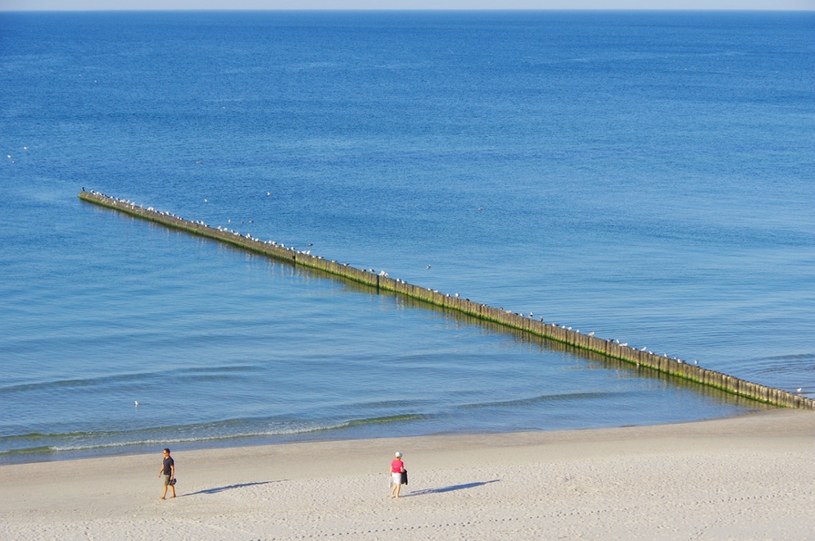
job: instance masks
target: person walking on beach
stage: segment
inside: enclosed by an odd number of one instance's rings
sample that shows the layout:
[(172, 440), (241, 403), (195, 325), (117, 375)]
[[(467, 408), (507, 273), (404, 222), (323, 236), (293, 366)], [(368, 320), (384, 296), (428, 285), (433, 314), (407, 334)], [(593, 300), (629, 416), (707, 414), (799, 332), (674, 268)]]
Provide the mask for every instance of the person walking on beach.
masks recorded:
[(400, 494), (401, 486), (403, 482), (403, 475), (406, 471), (402, 459), (402, 452), (397, 451), (393, 460), (390, 465), (391, 479), (391, 498), (399, 498)]
[(176, 498), (175, 481), (175, 472), (174, 459), (171, 457), (169, 448), (164, 448), (163, 453), (163, 460), (159, 475), (160, 478), (163, 477), (163, 492), (161, 498), (162, 500), (166, 499), (168, 487), (172, 489), (172, 497)]

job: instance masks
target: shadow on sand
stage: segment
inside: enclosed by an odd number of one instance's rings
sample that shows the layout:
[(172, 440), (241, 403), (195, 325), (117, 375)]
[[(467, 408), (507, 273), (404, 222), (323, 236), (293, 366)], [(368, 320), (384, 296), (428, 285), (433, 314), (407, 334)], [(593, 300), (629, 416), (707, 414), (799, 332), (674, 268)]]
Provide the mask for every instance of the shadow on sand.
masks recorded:
[(495, 479), (489, 481), (468, 483), (437, 488), (413, 491), (403, 497), (443, 493), (474, 488), (501, 481), (499, 479)]
[(272, 481), (263, 481), (261, 482), (257, 482), (243, 483), (224, 486), (205, 489), (190, 493), (185, 494), (182, 496), (189, 496), (205, 494), (209, 495), (231, 490), (243, 488), (253, 486), (262, 485), (272, 483)]

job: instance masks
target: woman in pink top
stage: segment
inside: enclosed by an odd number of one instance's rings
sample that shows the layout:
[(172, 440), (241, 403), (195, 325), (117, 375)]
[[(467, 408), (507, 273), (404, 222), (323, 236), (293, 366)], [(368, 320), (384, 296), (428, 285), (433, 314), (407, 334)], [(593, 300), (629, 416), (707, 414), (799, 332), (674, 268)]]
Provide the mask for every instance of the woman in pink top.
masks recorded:
[(402, 481), (402, 474), (405, 470), (401, 452), (397, 451), (390, 467), (391, 477), (391, 498), (399, 498)]

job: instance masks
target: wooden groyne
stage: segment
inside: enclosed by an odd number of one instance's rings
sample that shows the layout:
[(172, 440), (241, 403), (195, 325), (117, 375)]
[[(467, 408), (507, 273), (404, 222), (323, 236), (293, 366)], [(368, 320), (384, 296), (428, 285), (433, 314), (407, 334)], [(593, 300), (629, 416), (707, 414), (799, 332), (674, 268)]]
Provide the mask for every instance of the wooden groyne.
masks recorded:
[(82, 190), (79, 194), (80, 200), (112, 209), (175, 229), (216, 240), (298, 266), (316, 270), (372, 287), (379, 291), (390, 292), (461, 313), (508, 328), (549, 339), (580, 349), (649, 369), (697, 383), (741, 397), (780, 407), (815, 409), (815, 400), (782, 390), (751, 382), (686, 362), (677, 358), (631, 347), (626, 344), (584, 333), (562, 326), (477, 302), (392, 278), (385, 273), (361, 269), (267, 240), (263, 240), (221, 227), (212, 227), (200, 221), (190, 221), (172, 214), (93, 191)]

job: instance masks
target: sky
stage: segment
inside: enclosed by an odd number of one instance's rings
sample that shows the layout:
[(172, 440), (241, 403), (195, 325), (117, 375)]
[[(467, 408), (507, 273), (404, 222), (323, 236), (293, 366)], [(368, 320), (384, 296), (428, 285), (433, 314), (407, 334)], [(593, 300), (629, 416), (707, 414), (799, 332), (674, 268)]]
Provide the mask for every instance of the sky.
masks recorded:
[(532, 9), (536, 10), (557, 9), (672, 9), (695, 10), (720, 9), (725, 10), (815, 10), (815, 0), (377, 0), (171, 0), (0, 0), (0, 11), (83, 10), (222, 10), (253, 9), (257, 10), (304, 9), (448, 9), (452, 10), (465, 9)]

